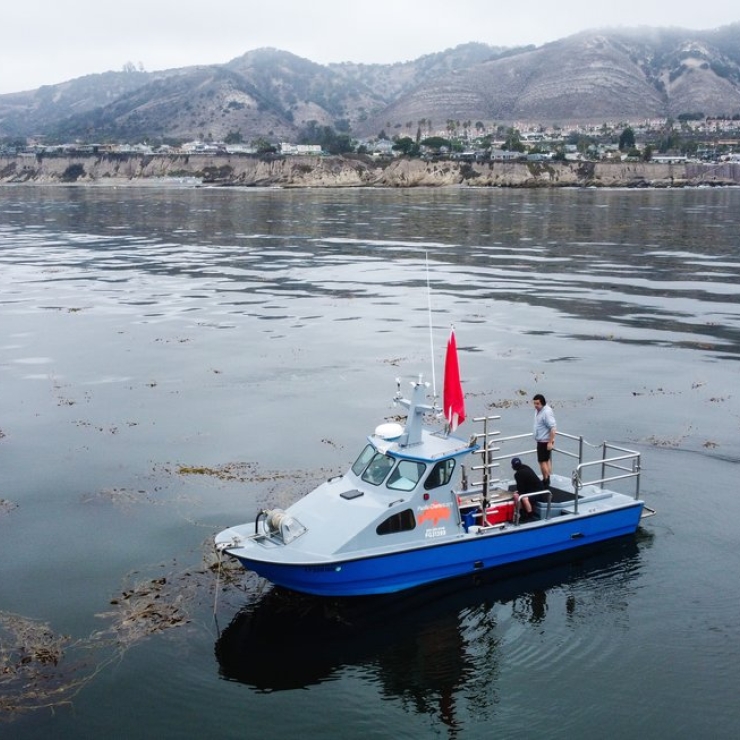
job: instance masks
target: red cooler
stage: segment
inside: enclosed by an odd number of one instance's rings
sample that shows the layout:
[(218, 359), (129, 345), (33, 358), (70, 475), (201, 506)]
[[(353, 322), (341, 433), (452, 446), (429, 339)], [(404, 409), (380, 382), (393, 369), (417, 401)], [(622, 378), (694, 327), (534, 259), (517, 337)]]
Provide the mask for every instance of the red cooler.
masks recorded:
[(490, 525), (506, 522), (513, 521), (515, 512), (515, 502), (510, 500), (494, 504), (488, 507), (486, 511), (486, 522)]

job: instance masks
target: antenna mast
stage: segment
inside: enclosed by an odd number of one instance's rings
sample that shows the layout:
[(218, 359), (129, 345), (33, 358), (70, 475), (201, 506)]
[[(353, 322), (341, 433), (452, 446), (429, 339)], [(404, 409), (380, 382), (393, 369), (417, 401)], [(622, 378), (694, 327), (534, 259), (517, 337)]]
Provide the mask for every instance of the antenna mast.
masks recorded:
[(426, 279), (427, 283), (428, 320), (429, 324), (430, 345), (432, 380), (432, 386), (434, 405), (436, 405), (437, 394), (436, 389), (434, 342), (433, 341), (432, 309), (431, 304), (431, 292), (429, 274), (429, 269), (428, 252), (425, 250)]

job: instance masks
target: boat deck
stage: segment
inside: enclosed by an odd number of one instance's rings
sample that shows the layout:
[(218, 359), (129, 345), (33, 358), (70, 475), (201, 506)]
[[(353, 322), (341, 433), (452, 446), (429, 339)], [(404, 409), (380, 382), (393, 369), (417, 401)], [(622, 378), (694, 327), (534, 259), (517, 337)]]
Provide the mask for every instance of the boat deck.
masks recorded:
[[(535, 517), (521, 522), (523, 524), (552, 519), (564, 515), (589, 514), (602, 512), (634, 501), (634, 497), (595, 485), (586, 485), (580, 489), (577, 497), (571, 481), (566, 476), (553, 475), (551, 488), (531, 495)], [(486, 499), (488, 513), (493, 512), (493, 516), (487, 517), (487, 522), (482, 526), (498, 524), (505, 521), (516, 522), (513, 490), (515, 484), (509, 484), (505, 487), (497, 487), (491, 491)], [(483, 501), (483, 493), (481, 488), (477, 486), (473, 489), (457, 493), (462, 519), (472, 511), (481, 509)], [(474, 523), (481, 524), (479, 515)]]

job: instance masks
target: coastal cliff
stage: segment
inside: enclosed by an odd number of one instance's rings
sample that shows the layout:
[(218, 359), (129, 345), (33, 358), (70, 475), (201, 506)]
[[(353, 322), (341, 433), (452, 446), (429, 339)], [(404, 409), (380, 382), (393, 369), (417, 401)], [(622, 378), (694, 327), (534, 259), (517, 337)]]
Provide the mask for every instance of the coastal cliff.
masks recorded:
[(73, 156), (0, 156), (0, 184), (84, 184), (152, 184), (166, 180), (177, 180), (198, 185), (269, 187), (418, 187), (461, 186), (484, 187), (674, 187), (708, 185), (740, 185), (740, 163), (572, 162), (499, 162), (427, 161), (403, 158), (380, 162), (367, 157), (320, 156), (316, 157), (291, 156), (102, 154)]

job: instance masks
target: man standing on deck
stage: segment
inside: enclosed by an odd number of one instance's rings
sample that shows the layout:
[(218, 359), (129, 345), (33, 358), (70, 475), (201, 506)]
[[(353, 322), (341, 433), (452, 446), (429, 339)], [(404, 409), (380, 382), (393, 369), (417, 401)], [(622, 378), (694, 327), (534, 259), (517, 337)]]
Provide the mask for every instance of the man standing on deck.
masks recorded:
[(534, 436), (537, 446), (537, 458), (540, 465), (544, 487), (549, 488), (552, 465), (551, 457), (555, 442), (556, 430), (556, 422), (553, 411), (542, 394), (537, 394), (532, 398), (535, 410), (534, 423)]

